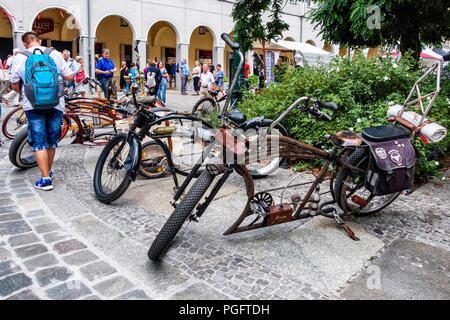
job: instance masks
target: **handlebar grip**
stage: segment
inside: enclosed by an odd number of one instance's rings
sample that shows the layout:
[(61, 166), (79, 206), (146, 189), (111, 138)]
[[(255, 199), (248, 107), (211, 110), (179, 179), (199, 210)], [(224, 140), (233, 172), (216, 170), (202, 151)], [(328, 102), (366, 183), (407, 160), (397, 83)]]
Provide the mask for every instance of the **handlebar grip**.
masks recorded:
[(338, 108), (337, 104), (333, 102), (329, 102), (321, 101), (318, 100), (317, 102), (321, 108), (322, 107), (327, 108), (333, 111), (337, 111), (338, 109)]
[(222, 33), (221, 37), (230, 47), (233, 51), (235, 51), (239, 50), (240, 46), (238, 43), (233, 43), (230, 37), (227, 33)]

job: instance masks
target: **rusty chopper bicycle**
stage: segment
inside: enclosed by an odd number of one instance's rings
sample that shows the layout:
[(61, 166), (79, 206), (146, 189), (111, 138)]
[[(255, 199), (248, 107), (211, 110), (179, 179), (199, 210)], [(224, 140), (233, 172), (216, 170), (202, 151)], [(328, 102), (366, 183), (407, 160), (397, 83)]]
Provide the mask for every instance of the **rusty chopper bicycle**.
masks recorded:
[[(247, 199), (243, 211), (235, 221), (223, 234), (227, 235), (285, 223), (320, 215), (334, 219), (347, 233), (354, 240), (359, 240), (343, 219), (347, 215), (369, 215), (382, 210), (394, 201), (402, 191), (408, 189), (403, 186), (383, 192), (368, 187), (366, 179), (369, 175), (372, 161), (371, 154), (372, 143), (389, 143), (394, 148), (403, 148), (413, 162), (408, 164), (408, 158), (403, 159), (406, 175), (412, 175), (407, 182), (409, 186), (413, 180), (413, 174), (415, 162), (414, 150), (409, 141), (419, 130), (423, 122), (415, 126), (409, 125), (397, 115), (392, 119), (403, 126), (389, 125), (367, 128), (360, 135), (347, 131), (326, 135), (335, 147), (331, 150), (320, 149), (289, 137), (268, 135), (259, 137), (257, 141), (252, 142), (222, 122), (222, 126), (217, 133), (214, 142), (206, 149), (202, 160), (207, 163), (206, 168), (188, 191), (180, 203), (173, 203), (175, 209), (156, 237), (148, 251), (149, 260), (157, 261), (161, 255), (186, 222), (198, 221), (231, 174), (235, 171), (244, 179)], [(323, 165), (313, 181), (294, 183), (301, 175), (296, 176), (284, 187), (256, 192), (253, 180), (246, 167), (248, 163), (267, 160), (274, 156), (304, 160), (322, 160)], [(337, 104), (330, 102), (325, 102), (308, 97), (300, 97), (273, 122), (272, 126), (278, 125), (291, 111), (297, 108), (309, 115), (331, 121), (332, 117), (320, 109), (327, 108), (337, 112)], [(286, 189), (303, 185), (311, 185), (303, 198), (296, 194), (292, 195), (290, 204), (283, 202)], [(241, 61), (238, 68), (237, 76), (243, 65), (243, 56), (239, 49), (239, 45), (232, 42), (228, 35), (223, 34), (222, 38), (234, 51), (238, 51)], [(283, 189), (280, 201), (276, 203), (270, 192)], [(329, 179), (329, 190), (320, 194), (320, 185)], [(218, 146), (223, 150), (217, 158), (208, 153)], [(201, 199), (217, 177), (217, 181), (202, 203)], [(321, 195), (331, 193), (331, 200), (321, 202)], [(411, 101), (411, 93), (404, 106), (415, 104), (419, 100)], [(221, 114), (223, 121), (229, 100), (227, 99)], [(432, 102), (425, 111), (420, 100), (424, 116), (429, 112)], [(434, 95), (433, 102), (439, 91), (439, 72), (438, 74), (438, 87)], [(231, 85), (232, 92), (237, 80), (236, 75)], [(335, 203), (344, 212), (338, 213), (334, 205)], [(199, 167), (194, 166), (190, 175)]]

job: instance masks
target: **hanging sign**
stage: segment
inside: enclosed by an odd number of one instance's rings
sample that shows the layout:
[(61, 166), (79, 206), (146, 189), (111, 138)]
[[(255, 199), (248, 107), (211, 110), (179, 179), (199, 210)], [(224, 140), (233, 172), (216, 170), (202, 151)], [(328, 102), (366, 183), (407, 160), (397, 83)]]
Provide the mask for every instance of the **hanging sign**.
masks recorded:
[(36, 19), (34, 22), (32, 30), (38, 34), (39, 35), (51, 32), (55, 31), (54, 30), (54, 23), (53, 19), (46, 19), (42, 18), (40, 19)]
[(266, 77), (266, 81), (269, 82), (273, 82), (275, 81), (275, 77), (273, 69), (275, 65), (275, 61), (274, 52), (266, 52), (265, 55), (265, 59)]

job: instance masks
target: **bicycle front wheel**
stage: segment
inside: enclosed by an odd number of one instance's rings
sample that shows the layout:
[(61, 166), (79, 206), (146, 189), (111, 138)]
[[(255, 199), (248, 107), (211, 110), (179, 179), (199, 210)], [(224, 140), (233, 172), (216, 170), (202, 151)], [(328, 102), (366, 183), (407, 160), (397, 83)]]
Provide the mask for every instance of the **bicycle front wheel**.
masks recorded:
[[(93, 181), (95, 194), (100, 201), (104, 203), (110, 203), (116, 200), (125, 193), (131, 182), (129, 177), (125, 168), (125, 163), (130, 153), (130, 145), (126, 142), (127, 136), (126, 134), (119, 134), (113, 138), (107, 143), (99, 157), (95, 168)], [(118, 152), (120, 146), (125, 143), (125, 144), (120, 152)]]
[(174, 238), (203, 196), (214, 179), (214, 176), (205, 170), (202, 173), (189, 190), (186, 195), (168, 219), (158, 234), (149, 249), (148, 254), (149, 259), (156, 262), (164, 250)]
[(10, 146), (9, 151), (9, 158), (12, 164), (17, 167), (23, 169), (31, 168), (37, 165), (37, 162), (35, 157), (35, 153), (32, 146), (28, 140), (28, 129), (25, 127), (16, 135)]

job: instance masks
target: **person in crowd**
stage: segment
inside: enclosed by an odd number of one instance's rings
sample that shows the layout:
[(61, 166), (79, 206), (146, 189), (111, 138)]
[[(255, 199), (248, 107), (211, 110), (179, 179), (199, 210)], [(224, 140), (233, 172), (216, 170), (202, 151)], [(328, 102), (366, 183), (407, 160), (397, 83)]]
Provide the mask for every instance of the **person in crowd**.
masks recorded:
[(169, 79), (170, 89), (172, 89), (172, 80), (174, 84), (173, 88), (176, 89), (176, 77), (177, 69), (177, 64), (175, 60), (172, 60), (172, 63), (169, 74)]
[(192, 95), (199, 95), (200, 88), (199, 84), (200, 76), (202, 72), (202, 68), (200, 62), (197, 60), (196, 59), (192, 74), (194, 85), (194, 94)]
[(102, 50), (102, 56), (97, 63), (95, 72), (99, 75), (100, 82), (103, 90), (104, 92), (105, 98), (108, 98), (108, 81), (112, 79), (114, 75), (114, 72), (116, 72), (116, 68), (113, 62), (110, 58), (110, 51), (107, 47)]
[[(61, 135), (61, 126), (63, 114), (65, 110), (65, 103), (64, 96), (55, 99), (56, 105), (50, 109), (35, 109), (36, 100), (43, 97), (35, 96), (32, 104), (25, 93), (25, 87), (26, 79), (25, 75), (38, 76), (31, 68), (27, 70), (26, 61), (32, 57), (36, 58), (34, 54), (39, 55), (47, 51), (49, 55), (53, 60), (60, 75), (64, 80), (69, 81), (73, 80), (73, 72), (63, 58), (60, 53), (55, 50), (48, 52), (46, 47), (41, 46), (41, 41), (37, 33), (32, 32), (25, 32), (22, 36), (22, 40), (26, 49), (23, 54), (18, 55), (14, 66), (11, 80), (13, 89), (18, 93), (22, 93), (23, 99), (23, 106), (28, 122), (28, 136), (34, 151), (36, 160), (42, 176), (35, 184), (35, 188), (48, 191), (53, 189), (52, 180), (54, 175), (51, 169), (57, 146), (58, 140)], [(53, 81), (53, 89), (58, 91), (57, 87), (62, 85), (59, 80)], [(36, 85), (30, 83), (29, 85)]]
[(75, 76), (75, 88), (76, 86), (75, 94), (76, 96), (80, 95), (84, 98), (86, 96), (84, 87), (83, 83), (85, 78), (86, 78), (86, 75), (83, 64), (83, 57), (78, 55), (75, 59), (75, 60), (81, 67), (79, 71)]
[(156, 96), (158, 92), (160, 81), (161, 83), (161, 73), (160, 69), (156, 66), (156, 64), (155, 60), (151, 60), (150, 62), (149, 60), (149, 67), (145, 68), (144, 70), (144, 74), (146, 81), (146, 86), (145, 90), (146, 94), (152, 96)]
[(186, 90), (186, 85), (188, 78), (190, 74), (189, 68), (187, 64), (187, 59), (185, 58), (183, 58), (182, 62), (179, 63), (179, 66), (178, 71), (180, 75), (181, 83), (181, 94), (183, 95), (187, 95)]
[(250, 65), (248, 63), (248, 59), (249, 58), (245, 57), (245, 79), (248, 79), (250, 71)]
[(122, 91), (125, 89), (126, 85), (126, 81), (124, 77), (128, 75), (129, 71), (128, 67), (127, 66), (125, 61), (123, 61), (121, 62), (120, 75), (120, 80), (119, 84), (120, 88)]
[(165, 103), (166, 101), (166, 94), (167, 84), (167, 80), (169, 77), (168, 73), (163, 62), (161, 60), (158, 64), (159, 69), (161, 73), (161, 80), (160, 82), (158, 91), (157, 96), (161, 101)]
[(215, 67), (212, 63), (212, 60), (210, 59), (208, 59), (208, 64), (209, 70), (214, 76), (215, 72)]
[(130, 67), (128, 70), (128, 74), (125, 76), (129, 77), (130, 81), (126, 83), (125, 91), (128, 91), (129, 89), (129, 84), (136, 83), (137, 83), (137, 77), (136, 64), (131, 62)]
[[(3, 101), (5, 105), (5, 106), (9, 106), (16, 105), (19, 103), (20, 94), (13, 90), (10, 91), (10, 92), (3, 96)], [(12, 74), (16, 59), (18, 54), (21, 53), (21, 50), (17, 48), (16, 47), (13, 51), (13, 55), (9, 55), (8, 59), (6, 60), (4, 70), (9, 70), (11, 74)]]
[(9, 54), (8, 54), (6, 59), (4, 60), (3, 65), (2, 64), (3, 69), (8, 70), (7, 65), (8, 59), (13, 55)]
[[(70, 57), (71, 54), (69, 50), (65, 49), (62, 53), (64, 60), (68, 66), (71, 71), (72, 69), (73, 74), (76, 75), (79, 71), (81, 67), (74, 59)], [(69, 95), (72, 96), (74, 87), (75, 87), (75, 80), (71, 80), (73, 81), (66, 81), (65, 83), (67, 88), (71, 94)]]
[(216, 85), (219, 87), (219, 90), (222, 90), (223, 83), (224, 73), (221, 69), (221, 65), (219, 64), (218, 63), (216, 67), (217, 69), (217, 70), (214, 76)]
[(209, 95), (208, 90), (213, 86), (215, 82), (213, 74), (210, 71), (209, 67), (206, 63), (204, 64), (203, 65), (203, 71), (200, 76), (200, 96), (203, 97), (208, 97)]

